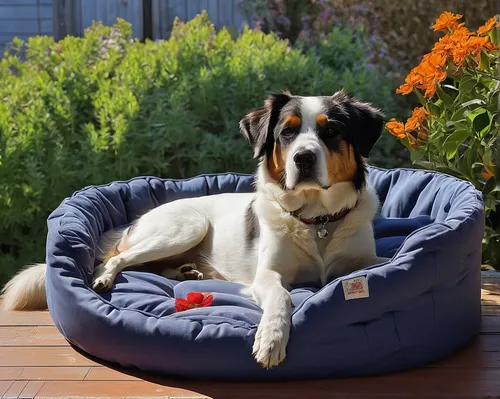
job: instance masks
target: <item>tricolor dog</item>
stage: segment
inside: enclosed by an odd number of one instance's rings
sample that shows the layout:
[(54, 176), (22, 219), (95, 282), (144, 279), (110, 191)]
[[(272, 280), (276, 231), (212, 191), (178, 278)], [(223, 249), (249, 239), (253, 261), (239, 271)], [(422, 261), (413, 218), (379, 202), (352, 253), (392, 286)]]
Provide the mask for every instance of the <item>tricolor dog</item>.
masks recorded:
[[(302, 97), (285, 92), (273, 95), (262, 106), (244, 116), (240, 123), (241, 130), (252, 146), (255, 158), (259, 159), (255, 193), (225, 194), (178, 200), (159, 206), (140, 217), (129, 228), (107, 232), (103, 237), (98, 258), (103, 261), (95, 270), (93, 287), (97, 292), (110, 290), (118, 273), (132, 265), (154, 266), (165, 277), (180, 279), (223, 279), (244, 284), (248, 287), (246, 291), (264, 311), (253, 343), (253, 354), (257, 362), (267, 369), (276, 366), (285, 359), (290, 330), (292, 304), (288, 290), (291, 284), (306, 283), (324, 284), (334, 278), (382, 261), (376, 256), (372, 222), (379, 203), (373, 188), (367, 183), (365, 159), (381, 134), (385, 117), (380, 111), (347, 95), (341, 90), (332, 96)], [(8, 309), (32, 309), (46, 306), (45, 291), (45, 265), (35, 265), (21, 271), (4, 288), (4, 307)]]

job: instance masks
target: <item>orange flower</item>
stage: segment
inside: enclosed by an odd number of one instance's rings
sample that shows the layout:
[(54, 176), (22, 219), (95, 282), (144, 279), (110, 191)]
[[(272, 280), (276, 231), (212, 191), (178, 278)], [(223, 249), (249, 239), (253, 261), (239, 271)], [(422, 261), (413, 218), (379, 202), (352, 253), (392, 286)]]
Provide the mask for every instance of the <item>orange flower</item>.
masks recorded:
[(482, 176), (487, 180), (491, 177), (495, 176), (494, 175), (493, 173), (487, 170), (483, 169), (481, 172)]
[(419, 123), (418, 119), (412, 116), (413, 117), (408, 118), (408, 119), (404, 127), (406, 131), (411, 131), (416, 130), (419, 124)]
[(492, 17), (482, 26), (477, 29), (477, 34), (479, 35), (483, 35), (488, 33), (497, 26), (498, 23), (497, 22), (496, 17)]
[(398, 88), (396, 89), (396, 93), (399, 94), (407, 95), (411, 93), (413, 90), (413, 86), (409, 84), (405, 83)]
[(459, 66), (463, 65), (464, 62), (466, 57), (467, 57), (468, 53), (466, 48), (462, 46), (458, 47), (456, 47), (453, 51), (453, 61), (455, 65)]
[(428, 136), (428, 131), (425, 125), (426, 116), (429, 115), (428, 111), (423, 107), (418, 107), (413, 110), (412, 115), (406, 122), (405, 127), (406, 134), (411, 143), (410, 135), (413, 139), (417, 138), (419, 142), (427, 140)]
[(436, 90), (436, 80), (432, 79), (427, 82), (427, 85), (426, 90), (424, 96), (425, 98), (429, 98), (433, 96), (435, 94)]
[(391, 134), (401, 139), (405, 137), (405, 125), (401, 122), (397, 121), (394, 117), (388, 122), (386, 123), (386, 127)]
[(448, 29), (453, 30), (459, 27), (459, 25), (457, 21), (458, 20), (463, 17), (461, 16), (463, 15), (456, 14), (450, 13), (452, 12), (444, 11), (439, 17), (433, 27), (435, 32), (436, 31), (442, 31)]
[(424, 56), (422, 61), (428, 63), (432, 69), (434, 69), (442, 67), (446, 64), (447, 56), (445, 51), (444, 51), (437, 50), (427, 54)]
[(486, 49), (491, 51), (498, 50), (498, 46), (491, 42), (487, 42), (484, 46), (485, 49), (486, 47)]
[(429, 115), (429, 112), (423, 107), (415, 107), (412, 113), (412, 117), (417, 119), (419, 122), (423, 122), (426, 118), (427, 115)]

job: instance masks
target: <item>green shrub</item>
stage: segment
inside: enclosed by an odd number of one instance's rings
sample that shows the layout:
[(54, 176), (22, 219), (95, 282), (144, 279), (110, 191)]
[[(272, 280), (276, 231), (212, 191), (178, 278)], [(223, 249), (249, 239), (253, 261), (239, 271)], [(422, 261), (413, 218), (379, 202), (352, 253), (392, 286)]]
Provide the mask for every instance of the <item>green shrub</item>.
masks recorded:
[[(242, 171), (251, 172), (255, 165), (247, 144), (238, 131), (238, 121), (248, 110), (260, 105), (269, 92), (285, 88), (304, 95), (332, 94), (342, 86), (350, 93), (381, 107), (388, 115), (399, 114), (391, 93), (394, 87), (369, 65), (357, 46), (352, 52), (347, 43), (354, 37), (351, 31), (336, 30), (314, 50), (294, 49), (275, 35), (247, 29), (234, 40), (226, 29), (216, 33), (205, 12), (188, 23), (176, 22), (169, 41), (141, 43), (132, 39), (130, 26), (122, 20), (112, 27), (96, 24), (85, 32), (85, 38), (68, 37), (57, 43), (48, 37), (31, 38), (25, 46), (17, 39), (0, 62), (0, 282), (5, 281), (22, 263), (43, 260), (47, 216), (64, 198), (83, 186), (143, 175), (153, 175), (176, 178), (191, 176), (205, 172)], [(390, 145), (398, 144), (384, 138), (378, 147), (378, 159), (385, 160), (385, 166), (391, 166)], [(336, 50), (336, 42), (342, 43), (342, 50)], [(339, 54), (347, 58), (339, 64)]]

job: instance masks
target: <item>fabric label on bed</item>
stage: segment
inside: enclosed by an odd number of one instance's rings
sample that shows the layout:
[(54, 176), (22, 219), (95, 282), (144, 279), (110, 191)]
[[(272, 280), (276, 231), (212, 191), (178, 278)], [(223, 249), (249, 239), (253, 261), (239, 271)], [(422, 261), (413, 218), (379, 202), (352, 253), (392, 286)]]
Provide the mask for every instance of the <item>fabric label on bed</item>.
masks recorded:
[(345, 300), (364, 298), (369, 297), (369, 291), (368, 284), (367, 280), (365, 276), (357, 277), (342, 281), (342, 284), (344, 292)]

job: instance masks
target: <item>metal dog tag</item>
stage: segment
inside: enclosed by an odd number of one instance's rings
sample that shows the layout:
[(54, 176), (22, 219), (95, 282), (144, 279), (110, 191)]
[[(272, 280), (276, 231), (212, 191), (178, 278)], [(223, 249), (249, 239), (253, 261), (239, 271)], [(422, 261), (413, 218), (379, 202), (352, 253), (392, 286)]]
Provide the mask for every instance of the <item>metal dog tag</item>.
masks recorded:
[(328, 231), (325, 226), (322, 226), (317, 232), (317, 236), (321, 239), (322, 239), (328, 236)]

